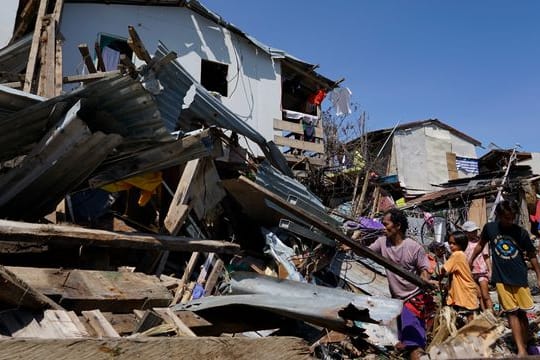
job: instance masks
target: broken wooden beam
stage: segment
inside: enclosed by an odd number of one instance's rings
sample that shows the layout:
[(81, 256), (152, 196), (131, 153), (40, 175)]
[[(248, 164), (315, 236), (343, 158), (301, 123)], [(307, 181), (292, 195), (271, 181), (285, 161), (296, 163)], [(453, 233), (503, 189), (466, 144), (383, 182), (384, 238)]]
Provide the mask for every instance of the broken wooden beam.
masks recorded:
[(168, 290), (156, 277), (140, 273), (130, 273), (109, 271), (75, 270), (20, 267), (10, 267), (6, 268), (38, 292), (43, 294), (53, 299), (58, 299), (59, 303), (67, 309), (78, 312), (98, 309), (104, 312), (108, 311), (116, 313), (128, 313), (136, 309), (147, 309), (147, 308), (168, 306), (172, 300), (172, 296)]
[(79, 45), (78, 46), (79, 52), (80, 52), (87, 69), (88, 73), (96, 73), (97, 71), (95, 66), (91, 58), (87, 44), (81, 44)]
[(97, 70), (101, 72), (105, 72), (106, 70), (104, 63), (104, 60), (103, 60), (101, 48), (98, 42), (96, 41), (94, 47), (97, 59)]
[(71, 247), (84, 245), (90, 246), (139, 249), (150, 249), (191, 252), (197, 251), (235, 254), (240, 252), (240, 246), (229, 242), (216, 240), (202, 240), (176, 236), (122, 233), (71, 226), (29, 223), (6, 220), (0, 220), (0, 240), (5, 241), (30, 242), (42, 244)]
[(0, 266), (0, 282), (2, 290), (0, 293), (0, 302), (18, 307), (24, 307), (30, 309), (48, 309), (63, 310), (63, 308), (31, 285), (8, 269), (1, 265)]
[(70, 83), (74, 83), (79, 82), (86, 83), (98, 80), (107, 77), (115, 76), (120, 74), (120, 70), (112, 70), (114, 71), (103, 72), (99, 72), (91, 74), (77, 75), (72, 75), (63, 77), (63, 83), (65, 84)]
[(147, 360), (170, 359), (212, 359), (249, 360), (253, 359), (264, 360), (304, 360), (311, 359), (309, 348), (304, 340), (292, 337), (270, 337), (253, 339), (242, 337), (182, 337), (160, 338), (137, 338), (101, 339), (57, 339), (53, 340), (33, 339), (0, 339), (0, 359), (11, 359), (15, 357), (23, 359), (58, 360), (108, 360), (112, 359), (121, 360), (143, 359)]
[(148, 64), (152, 61), (151, 57), (144, 45), (138, 34), (133, 26), (128, 26), (129, 37), (128, 40), (128, 44), (138, 58), (144, 61)]
[(121, 54), (120, 57), (120, 62), (126, 69), (127, 73), (131, 76), (132, 76), (136, 77), (137, 73), (137, 71), (136, 67), (133, 63), (130, 58), (128, 58), (125, 54)]
[(48, 0), (41, 0), (39, 4), (32, 40), (32, 43), (29, 55), (26, 69), (25, 80), (23, 90), (26, 92), (32, 92), (34, 82), (34, 78), (36, 71), (36, 65), (38, 62), (41, 35), (42, 31), (43, 23), (43, 19), (46, 14), (48, 4)]
[(81, 313), (82, 315), (94, 331), (98, 338), (119, 338), (120, 336), (110, 323), (109, 323), (100, 310), (92, 310), (90, 311), (82, 311)]

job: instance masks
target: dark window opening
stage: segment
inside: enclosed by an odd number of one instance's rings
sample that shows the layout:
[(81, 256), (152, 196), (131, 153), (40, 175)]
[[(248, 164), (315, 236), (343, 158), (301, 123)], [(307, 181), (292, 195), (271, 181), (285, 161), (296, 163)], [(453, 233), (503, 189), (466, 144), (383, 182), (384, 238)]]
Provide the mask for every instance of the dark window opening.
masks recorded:
[(201, 65), (201, 85), (209, 91), (213, 91), (218, 93), (226, 97), (227, 95), (227, 84), (228, 65), (223, 64), (206, 60), (203, 59)]

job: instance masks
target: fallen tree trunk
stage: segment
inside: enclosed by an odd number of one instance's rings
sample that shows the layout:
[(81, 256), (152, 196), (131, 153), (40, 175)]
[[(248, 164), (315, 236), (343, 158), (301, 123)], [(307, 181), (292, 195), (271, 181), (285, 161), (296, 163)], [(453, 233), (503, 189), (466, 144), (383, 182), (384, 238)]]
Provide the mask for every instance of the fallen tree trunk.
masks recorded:
[(0, 359), (11, 359), (15, 358), (26, 359), (57, 360), (69, 360), (73, 359), (84, 360), (108, 360), (113, 358), (117, 360), (129, 360), (137, 358), (148, 360), (169, 359), (213, 359), (250, 360), (255, 359), (282, 360), (311, 359), (308, 346), (302, 339), (290, 337), (271, 337), (256, 339), (237, 337), (222, 337), (218, 338), (206, 337), (196, 338), (144, 338), (130, 339), (126, 338), (102, 340), (86, 339), (65, 339), (53, 340), (31, 339), (9, 339), (0, 341)]
[(90, 229), (74, 226), (40, 224), (20, 222), (5, 220), (0, 220), (0, 240), (5, 241), (30, 242), (58, 246), (91, 246), (139, 249), (150, 249), (192, 252), (196, 251), (234, 254), (240, 252), (240, 245), (217, 240), (202, 240), (176, 236), (163, 235), (122, 233), (103, 230)]

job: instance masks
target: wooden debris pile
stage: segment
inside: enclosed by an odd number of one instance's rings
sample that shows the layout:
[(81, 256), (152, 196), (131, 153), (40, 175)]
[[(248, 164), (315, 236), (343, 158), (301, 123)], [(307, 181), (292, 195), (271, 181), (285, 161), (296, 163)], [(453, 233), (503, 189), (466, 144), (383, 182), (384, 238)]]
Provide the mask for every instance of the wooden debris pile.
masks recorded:
[[(6, 290), (0, 296), (1, 358), (16, 353), (28, 358), (95, 358), (171, 357), (295, 359), (343, 354), (356, 357), (393, 344), (392, 323), (401, 310), (401, 302), (388, 297), (383, 268), (387, 268), (422, 287), (425, 282), (347, 236), (341, 229), (343, 219), (332, 217), (319, 199), (289, 175), (293, 174), (279, 151), (188, 76), (163, 45), (158, 55), (151, 57), (132, 26), (128, 43), (143, 65), (138, 68), (123, 57), (120, 70), (106, 73), (99, 58), (96, 65), (89, 59), (87, 46), (79, 46), (88, 75), (61, 79), (59, 36), (55, 31), (63, 1), (52, 9), (41, 0), (22, 91), (0, 85), (0, 187), (0, 278)], [(238, 145), (237, 136), (245, 136), (262, 148), (263, 158), (257, 158)], [(182, 100), (189, 88), (196, 91), (191, 104), (171, 103), (170, 99)], [(81, 82), (78, 88), (60, 95), (63, 83)]]

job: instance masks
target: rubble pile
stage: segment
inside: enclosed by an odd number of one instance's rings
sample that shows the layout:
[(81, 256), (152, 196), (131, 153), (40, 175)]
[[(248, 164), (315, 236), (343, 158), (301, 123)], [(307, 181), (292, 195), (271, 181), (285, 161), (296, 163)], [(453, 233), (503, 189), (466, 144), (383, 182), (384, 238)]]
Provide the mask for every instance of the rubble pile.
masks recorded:
[[(123, 55), (118, 70), (106, 71), (101, 57), (92, 63), (86, 46), (79, 47), (88, 74), (63, 77), (54, 44), (62, 41), (54, 29), (59, 20), (63, 1), (57, 1), (51, 14), (37, 18), (34, 38), (21, 35), (33, 18), (27, 14), (38, 1), (29, 1), (20, 16), (18, 41), (0, 52), (0, 259), (0, 280), (5, 289), (0, 294), (0, 358), (16, 353), (22, 358), (84, 359), (194, 357), (228, 359), (298, 359), (399, 358), (406, 356), (393, 348), (397, 341), (396, 324), (403, 302), (391, 298), (385, 273), (387, 269), (426, 290), (430, 284), (366, 247), (385, 230), (373, 217), (352, 218), (328, 207), (294, 176), (301, 173), (304, 180), (310, 169), (293, 173), (290, 159), (302, 154), (285, 154), (221, 102), (218, 95), (205, 89), (177, 60), (177, 54), (161, 42), (151, 57), (134, 28), (129, 26), (127, 43), (140, 62), (137, 66)], [(485, 357), (511, 354), (505, 342), (508, 330), (500, 318), (487, 311), (459, 330), (452, 326), (452, 314), (439, 314), (425, 358)], [(404, 207), (413, 226), (411, 235), (425, 244), (439, 239), (425, 212), (450, 220), (455, 207), (440, 209), (465, 195), (481, 199), (496, 192), (501, 183), (490, 182), (472, 188), (456, 181), (452, 188), (408, 202)], [(381, 200), (389, 201), (389, 183), (366, 176), (362, 197), (370, 198), (373, 214), (382, 211)], [(26, 67), (13, 66), (21, 48), (32, 44)], [(239, 137), (258, 147), (257, 153), (239, 143)], [(518, 183), (531, 192), (533, 179)], [(68, 92), (65, 84), (75, 84)]]

